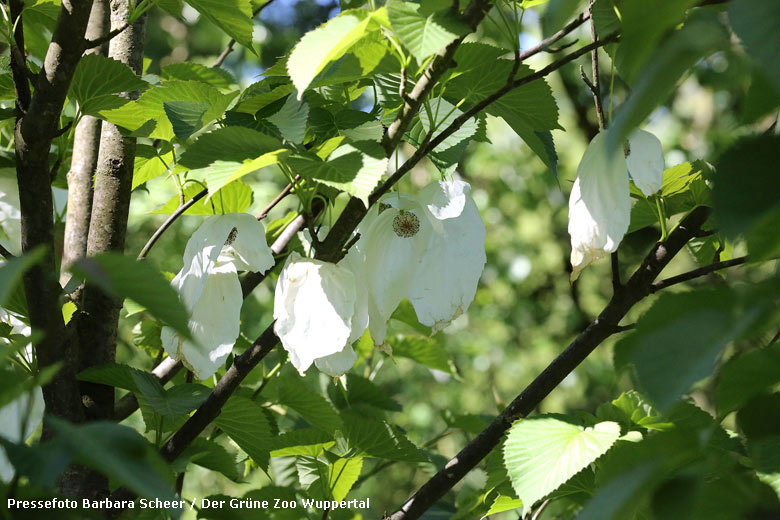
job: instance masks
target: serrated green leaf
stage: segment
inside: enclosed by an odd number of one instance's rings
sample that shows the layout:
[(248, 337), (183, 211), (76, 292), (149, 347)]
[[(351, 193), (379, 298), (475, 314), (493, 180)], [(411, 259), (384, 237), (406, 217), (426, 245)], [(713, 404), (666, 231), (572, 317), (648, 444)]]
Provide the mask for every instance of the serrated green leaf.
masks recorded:
[(158, 415), (169, 420), (175, 420), (197, 408), (210, 395), (210, 389), (202, 385), (190, 383), (176, 385), (167, 390), (162, 388), (158, 381), (145, 377), (138, 377), (134, 372), (133, 377), (139, 391)]
[(309, 112), (308, 104), (295, 98), (294, 95), (288, 96), (280, 110), (272, 115), (265, 118), (277, 128), (284, 139), (293, 143), (302, 143), (304, 139), (307, 120)]
[[(251, 188), (240, 180), (236, 180), (221, 188), (218, 195), (212, 199), (203, 198), (185, 211), (183, 215), (211, 215), (225, 213), (245, 213), (250, 207), (253, 200), (253, 193)], [(151, 212), (155, 214), (172, 214), (179, 206), (180, 202), (179, 195), (173, 195), (168, 202), (159, 209)], [(185, 202), (189, 201), (204, 189), (198, 184), (189, 184), (184, 188)]]
[(185, 470), (184, 464), (191, 463), (220, 473), (235, 482), (241, 482), (242, 476), (234, 455), (230, 453), (222, 446), (213, 441), (198, 436), (192, 443), (177, 459), (173, 464), (181, 471)]
[(550, 493), (609, 450), (620, 435), (620, 427), (617, 423), (608, 421), (599, 423), (592, 427), (584, 427), (568, 420), (565, 416), (550, 416), (531, 417), (517, 422), (511, 428), (504, 446), (504, 460), (513, 487), (527, 510), (540, 499)]
[(161, 391), (162, 387), (156, 377), (152, 374), (129, 366), (124, 364), (112, 363), (108, 363), (90, 367), (80, 372), (77, 376), (78, 381), (84, 381), (111, 386), (127, 390), (135, 393), (139, 393), (138, 382), (144, 380), (146, 388), (151, 388), (157, 385)]
[(307, 387), (299, 383), (295, 384), (290, 381), (283, 381), (279, 388), (278, 395), (278, 403), (288, 407), (295, 411), (305, 420), (313, 426), (322, 430), (332, 435), (335, 431), (341, 427), (341, 420), (333, 408), (323, 396), (312, 391)]
[(281, 148), (281, 144), (277, 139), (252, 129), (243, 127), (232, 126), (217, 129), (200, 135), (195, 142), (191, 144), (181, 156), (179, 163), (179, 169), (185, 170), (193, 170), (206, 167), (217, 161), (231, 161), (241, 163), (249, 159), (254, 159)]
[(436, 340), (432, 338), (408, 336), (400, 336), (390, 341), (391, 348), (394, 356), (409, 358), (417, 362), (430, 368), (450, 373), (455, 373), (448, 354)]
[(387, 4), (388, 16), (391, 26), (403, 44), (420, 63), (451, 43), (457, 38), (471, 31), (470, 27), (453, 14), (449, 10), (429, 12), (420, 4), (396, 0), (390, 0)]
[(79, 61), (71, 83), (69, 94), (79, 105), (82, 113), (93, 115), (105, 108), (115, 107), (122, 100), (116, 101), (114, 94), (124, 92), (144, 90), (149, 87), (149, 84), (136, 75), (128, 66), (114, 59), (97, 54), (88, 54)]
[(332, 447), (335, 443), (332, 436), (320, 429), (306, 428), (292, 430), (275, 437), (271, 443), (270, 452), (270, 457), (276, 457), (300, 455), (307, 455), (315, 457), (319, 456), (323, 450)]
[(316, 499), (342, 501), (359, 477), (362, 467), (363, 459), (359, 457), (349, 458), (338, 458), (332, 462), (309, 456), (300, 456), (295, 460), (301, 485), (311, 497)]
[(522, 500), (499, 494), (495, 499), (485, 516), (487, 516), (523, 507), (523, 503)]
[(165, 173), (168, 171), (168, 166), (173, 160), (174, 154), (172, 149), (164, 153), (160, 153), (152, 146), (139, 143), (136, 147), (136, 153), (134, 161), (134, 165), (132, 189), (136, 189), (140, 185)]
[(119, 298), (128, 298), (145, 307), (150, 314), (175, 330), (184, 337), (190, 338), (188, 323), (189, 318), (187, 310), (180, 301), (176, 292), (161, 273), (147, 261), (139, 261), (123, 255), (112, 253), (104, 253), (99, 255), (79, 260), (71, 268), (72, 274), (80, 276), (112, 296)]
[(0, 264), (0, 306), (5, 306), (20, 282), (24, 273), (42, 260), (45, 255), (45, 248), (39, 247), (31, 252), (20, 257), (13, 258)]
[(334, 150), (324, 162), (314, 155), (303, 155), (291, 157), (287, 161), (293, 170), (308, 178), (348, 193), (364, 202), (367, 206), (369, 196), (387, 170), (388, 160), (384, 155), (383, 149), (376, 143), (366, 141), (354, 143), (345, 143)]
[(726, 363), (721, 369), (717, 384), (715, 398), (719, 416), (723, 416), (768, 389), (780, 382), (780, 345), (775, 344), (764, 348), (746, 353)]
[(728, 33), (713, 13), (697, 12), (689, 18), (681, 29), (674, 32), (656, 48), (635, 83), (630, 95), (617, 112), (607, 134), (609, 150), (615, 150), (622, 146), (628, 136), (659, 104), (665, 100), (683, 74), (702, 58), (719, 49), (728, 46)]
[(189, 4), (239, 43), (254, 53), (254, 49), (252, 45), (253, 23), (253, 15), (250, 0), (188, 0)]
[(348, 10), (305, 34), (292, 50), (286, 63), (286, 68), (292, 81), (298, 92), (299, 99), (315, 78), (328, 67), (343, 56), (370, 31), (377, 31), (383, 20), (384, 8), (377, 11), (371, 12), (361, 9)]
[(397, 429), (384, 421), (365, 418), (352, 413), (343, 413), (342, 418), (344, 424), (343, 431), (350, 447), (358, 449), (365, 456), (410, 462), (427, 462), (428, 458)]
[(261, 155), (260, 157), (242, 162), (226, 161), (217, 160), (208, 167), (196, 170), (192, 170), (192, 173), (205, 178), (209, 189), (207, 200), (217, 195), (218, 191), (228, 184), (245, 176), (256, 172), (266, 167), (280, 162), (280, 159), (290, 152), (286, 149), (280, 149)]
[(260, 406), (249, 399), (238, 396), (233, 396), (224, 405), (219, 416), (214, 420), (215, 424), (223, 430), (262, 468), (268, 468), (269, 450), (272, 440), (269, 424)]
[(165, 101), (163, 107), (166, 115), (172, 126), (175, 136), (180, 140), (185, 141), (194, 133), (204, 127), (203, 118), (210, 106), (204, 103), (185, 101)]
[(344, 136), (354, 141), (367, 140), (379, 141), (382, 137), (384, 131), (380, 121), (365, 112), (350, 109), (337, 111), (335, 114), (323, 108), (313, 108), (309, 116), (309, 124), (313, 132), (321, 139), (327, 139), (338, 136)]
[(195, 81), (200, 81), (223, 91), (228, 90), (237, 83), (230, 73), (224, 69), (220, 68), (207, 67), (198, 63), (188, 62), (181, 62), (164, 66), (161, 70), (160, 76), (163, 81), (170, 80)]
[(66, 444), (76, 457), (76, 461), (103, 473), (119, 484), (125, 486), (142, 497), (173, 501), (176, 499), (165, 463), (148, 442), (132, 428), (109, 422), (97, 422), (84, 425), (72, 425), (62, 420), (49, 416), (46, 422), (56, 434), (58, 439)]

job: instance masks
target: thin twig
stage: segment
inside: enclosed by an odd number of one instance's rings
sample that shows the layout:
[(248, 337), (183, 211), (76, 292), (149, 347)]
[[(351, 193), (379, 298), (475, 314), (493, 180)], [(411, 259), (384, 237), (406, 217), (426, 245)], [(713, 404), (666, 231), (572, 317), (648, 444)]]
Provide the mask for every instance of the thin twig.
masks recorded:
[(137, 257), (139, 260), (145, 258), (160, 236), (185, 212), (208, 193), (207, 188), (198, 193), (191, 199), (177, 208), (155, 232), (143, 248)]
[[(237, 43), (235, 39), (231, 39), (225, 48), (217, 58), (212, 66), (213, 68), (217, 68), (221, 67), (228, 55), (232, 52), (235, 45)], [(269, 0), (261, 6), (256, 8), (253, 12), (252, 16), (253, 18), (259, 15), (262, 11), (264, 9), (271, 4), (275, 0)]]
[(128, 23), (124, 23), (123, 25), (113, 30), (101, 37), (93, 40), (85, 40), (85, 49), (91, 49), (102, 45), (108, 42), (117, 36), (133, 24)]
[[(598, 48), (594, 48), (591, 53), (592, 73), (592, 90), (598, 118), (599, 126), (602, 130), (606, 128), (606, 121), (605, 121), (601, 94), (599, 68)], [(589, 0), (588, 10), (591, 20), (591, 38), (593, 42), (598, 41), (595, 22), (592, 16), (592, 12), (594, 0)]]
[(538, 520), (541, 514), (549, 504), (552, 500), (548, 498), (540, 505), (531, 518), (531, 520)]
[(559, 31), (547, 38), (543, 40), (538, 44), (526, 50), (519, 54), (519, 59), (522, 61), (540, 52), (557, 52), (562, 49), (576, 44), (576, 41), (561, 47), (554, 51), (552, 51), (551, 46), (558, 41), (572, 32), (590, 18), (590, 15), (586, 13), (581, 13), (579, 16), (570, 22)]
[(744, 256), (729, 260), (718, 262), (675, 276), (656, 282), (651, 287), (651, 292), (653, 293), (677, 284), (685, 282), (711, 273), (723, 269), (743, 264), (747, 261), (747, 257)]
[[(294, 186), (293, 183), (289, 183), (257, 216), (257, 220), (261, 220), (267, 217), (268, 213), (282, 200), (291, 192)], [(300, 178), (300, 175), (296, 175), (295, 179), (296, 183)]]

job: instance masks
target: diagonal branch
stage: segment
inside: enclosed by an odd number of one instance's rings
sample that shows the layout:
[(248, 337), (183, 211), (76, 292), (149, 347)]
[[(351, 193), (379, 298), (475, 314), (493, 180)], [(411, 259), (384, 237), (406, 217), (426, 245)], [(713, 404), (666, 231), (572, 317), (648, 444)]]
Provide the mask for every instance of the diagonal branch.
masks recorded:
[[(212, 67), (217, 68), (221, 67), (227, 57), (233, 50), (236, 43), (237, 43), (235, 39), (231, 39), (222, 52), (215, 61)], [(253, 18), (257, 16), (267, 7), (275, 0), (267, 0), (264, 4), (258, 7), (253, 11), (252, 16)]]
[(531, 413), (547, 395), (597, 347), (617, 329), (619, 322), (635, 304), (650, 293), (652, 282), (670, 261), (696, 233), (709, 215), (709, 208), (699, 207), (686, 217), (665, 242), (656, 244), (626, 285), (625, 290), (615, 294), (599, 316), (512, 401), (507, 408), (445, 465), (443, 469), (432, 477), (397, 511), (388, 519), (393, 520), (410, 520), (418, 518), (456, 484), (501, 442), (504, 434), (511, 426), (513, 422)]
[(652, 293), (659, 291), (668, 287), (694, 279), (714, 272), (720, 270), (746, 263), (747, 257), (744, 256), (725, 261), (718, 262), (675, 276), (656, 282), (652, 285), (650, 289)]

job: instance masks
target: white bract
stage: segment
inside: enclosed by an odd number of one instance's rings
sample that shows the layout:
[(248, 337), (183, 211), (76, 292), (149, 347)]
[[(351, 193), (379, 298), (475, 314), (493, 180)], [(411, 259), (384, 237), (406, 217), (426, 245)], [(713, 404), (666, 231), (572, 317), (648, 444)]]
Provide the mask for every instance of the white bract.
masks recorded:
[(387, 321), (402, 300), (407, 297), (414, 307), (420, 323), (439, 330), (467, 310), (476, 293), (477, 285), (486, 261), (484, 243), (486, 231), (475, 203), (469, 194), (470, 185), (462, 181), (433, 182), (415, 196), (391, 194), (373, 207), (358, 230), (362, 236), (355, 246), (356, 254), (352, 262), (359, 278), (359, 290), (368, 294), (369, 329), (374, 343), (380, 346), (385, 343)]
[(635, 130), (628, 140), (628, 154), (626, 158), (628, 171), (636, 186), (648, 197), (654, 194), (661, 189), (664, 167), (664, 161), (662, 147), (658, 138), (651, 133), (643, 130)]
[(13, 254), (17, 255), (21, 254), (21, 218), (19, 196), (15, 169), (2, 169), (0, 172), (0, 243)]
[(274, 262), (272, 253), (266, 242), (264, 225), (249, 214), (228, 214), (209, 217), (191, 237), (185, 249), (183, 268), (172, 281), (172, 285), (178, 290), (183, 303), (191, 313), (189, 325), (194, 341), (181, 338), (172, 328), (164, 327), (161, 336), (163, 346), (170, 356), (181, 361), (201, 380), (212, 376), (230, 353), (239, 334), (240, 320), (240, 311), (243, 299), (237, 272), (247, 270), (263, 273), (272, 267)]
[(363, 333), (367, 324), (365, 299), (358, 291), (354, 274), (348, 267), (303, 257), (296, 253), (291, 253), (277, 282), (274, 305), (275, 332), (288, 352), (292, 363), (302, 376), (314, 362), (324, 372), (334, 377), (339, 376), (349, 370), (357, 358), (351, 346)]
[[(13, 443), (20, 443), (26, 440), (36, 429), (42, 420), (45, 407), (41, 387), (35, 387), (32, 391), (32, 401), (30, 392), (25, 393), (4, 406), (0, 410), (0, 436)], [(8, 459), (4, 449), (0, 445), (0, 479), (4, 482), (10, 482), (14, 475), (14, 468)]]
[(575, 182), (570, 195), (568, 231), (571, 237), (571, 262), (573, 269), (571, 276), (571, 281), (575, 281), (584, 268), (605, 255), (616, 251), (628, 227), (630, 219), (630, 206), (629, 183), (624, 152), (621, 148), (608, 156), (606, 134), (602, 132), (595, 136), (587, 148), (579, 165)]

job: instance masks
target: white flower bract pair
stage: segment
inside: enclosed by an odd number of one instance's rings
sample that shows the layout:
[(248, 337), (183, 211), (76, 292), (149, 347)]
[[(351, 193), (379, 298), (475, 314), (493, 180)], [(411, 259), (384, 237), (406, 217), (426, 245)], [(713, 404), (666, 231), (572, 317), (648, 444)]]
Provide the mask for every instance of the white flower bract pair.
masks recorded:
[(194, 341), (187, 340), (168, 327), (163, 328), (161, 338), (166, 352), (175, 359), (179, 360), (201, 380), (212, 376), (230, 353), (239, 334), (240, 324), (240, 314), (243, 298), (237, 272), (247, 270), (263, 273), (272, 267), (274, 262), (272, 253), (266, 242), (264, 225), (249, 214), (228, 214), (209, 217), (192, 236), (186, 246), (183, 266), (171, 283), (178, 290), (182, 301), (191, 314), (189, 326)]
[(637, 130), (629, 137), (627, 150), (618, 149), (610, 153), (607, 148), (607, 139), (605, 131), (597, 134), (588, 146), (579, 165), (576, 178), (569, 198), (569, 219), (568, 230), (571, 237), (571, 260), (572, 268), (571, 281), (575, 281), (583, 269), (600, 258), (616, 251), (629, 226), (631, 206), (629, 188), (629, 174), (639, 189), (647, 196), (656, 193), (661, 187), (664, 163), (660, 141), (650, 132)]
[(461, 181), (431, 183), (417, 195), (389, 195), (373, 207), (359, 227), (360, 238), (346, 257), (337, 266), (291, 254), (277, 284), (274, 316), (276, 320), (275, 330), (295, 367), (302, 373), (313, 363), (324, 372), (336, 377), (349, 370), (357, 358), (350, 345), (368, 328), (375, 345), (384, 346), (388, 319), (403, 299), (408, 298), (414, 306), (419, 322), (438, 331), (465, 311), (473, 300), (486, 259), (484, 246), (485, 228), (473, 199), (469, 196), (470, 184)]

